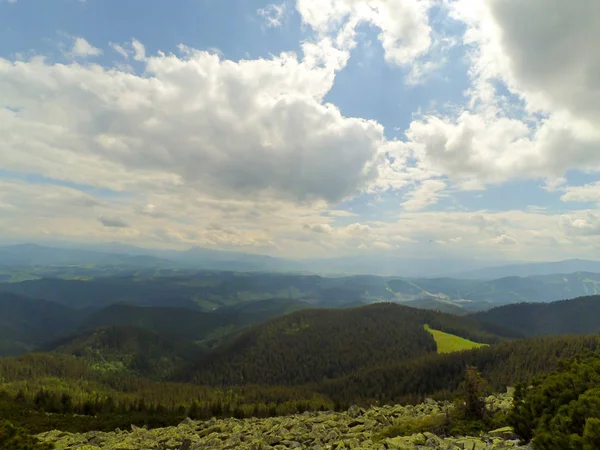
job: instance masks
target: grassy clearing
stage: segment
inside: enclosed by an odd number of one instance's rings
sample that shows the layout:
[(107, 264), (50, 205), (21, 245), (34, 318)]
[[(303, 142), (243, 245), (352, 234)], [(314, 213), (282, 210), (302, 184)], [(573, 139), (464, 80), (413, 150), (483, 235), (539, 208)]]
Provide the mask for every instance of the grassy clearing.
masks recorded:
[(425, 330), (431, 333), (437, 345), (437, 353), (449, 353), (479, 348), (488, 345), (474, 342), (455, 335), (432, 329), (426, 324), (424, 326)]

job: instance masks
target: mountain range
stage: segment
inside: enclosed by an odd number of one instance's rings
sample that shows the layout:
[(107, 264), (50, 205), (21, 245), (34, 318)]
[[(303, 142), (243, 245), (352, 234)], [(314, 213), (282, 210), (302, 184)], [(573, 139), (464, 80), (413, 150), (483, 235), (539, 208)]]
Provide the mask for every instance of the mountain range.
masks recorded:
[(356, 275), (365, 274), (383, 276), (426, 277), (448, 277), (472, 279), (494, 279), (511, 276), (549, 275), (559, 273), (588, 272), (600, 272), (600, 261), (574, 260), (554, 262), (525, 262), (508, 264), (500, 261), (482, 261), (470, 259), (433, 259), (408, 257), (391, 252), (381, 253), (366, 253), (360, 256), (295, 260), (241, 252), (217, 250), (195, 247), (183, 251), (143, 248), (116, 243), (79, 245), (65, 243), (48, 246), (29, 244), (0, 246), (0, 268), (18, 268), (38, 266), (108, 265), (126, 267), (150, 267), (209, 270), (280, 272), (331, 275)]

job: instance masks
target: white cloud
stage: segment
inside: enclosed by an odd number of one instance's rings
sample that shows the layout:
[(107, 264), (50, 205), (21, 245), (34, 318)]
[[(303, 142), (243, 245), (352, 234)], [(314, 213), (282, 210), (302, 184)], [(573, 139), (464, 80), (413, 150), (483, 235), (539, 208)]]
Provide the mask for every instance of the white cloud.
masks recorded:
[(97, 48), (92, 45), (85, 39), (81, 37), (74, 37), (73, 45), (71, 49), (68, 54), (72, 57), (84, 58), (101, 55), (103, 52), (101, 49)]
[(403, 208), (408, 211), (417, 211), (434, 204), (438, 201), (441, 195), (440, 191), (443, 191), (447, 186), (444, 181), (432, 179), (423, 181), (419, 186), (408, 195), (408, 200), (402, 203)]
[(560, 226), (567, 236), (600, 236), (600, 215), (592, 211), (587, 211), (574, 214), (563, 215), (560, 219)]
[(112, 43), (108, 43), (113, 50), (124, 58), (127, 59), (129, 58), (129, 54), (125, 48), (122, 45), (114, 43), (110, 42)]
[(503, 234), (492, 239), (491, 240), (492, 243), (498, 245), (515, 245), (519, 242), (516, 239), (508, 235)]
[[(600, 40), (600, 3), (593, 0), (581, 0), (576, 7), (560, 0), (545, 2), (537, 0), (459, 0), (448, 3), (454, 17), (468, 25), (462, 42), (470, 48), (472, 86), (468, 92), (470, 102), (468, 107), (450, 116), (431, 114), (417, 118), (408, 128), (406, 146), (416, 157), (418, 166), (447, 175), (460, 186), (481, 185), (504, 182), (514, 178), (559, 179), (568, 170), (600, 171), (600, 79), (594, 75), (600, 71), (600, 54), (587, 43)], [(506, 86), (511, 95), (503, 94), (498, 85)]]
[(312, 232), (318, 233), (322, 233), (326, 234), (331, 233), (333, 229), (332, 228), (329, 224), (321, 224), (317, 223), (315, 224), (306, 224), (305, 223), (304, 228)]
[(562, 189), (565, 193), (561, 196), (561, 200), (567, 202), (591, 202), (600, 203), (600, 181), (597, 182), (580, 186), (567, 186)]
[(134, 39), (131, 44), (134, 52), (134, 60), (139, 61), (144, 61), (146, 58), (146, 54), (145, 47), (142, 43), (137, 40)]
[[(8, 170), (39, 173), (55, 178), (119, 189), (135, 189), (142, 185), (178, 186), (183, 184), (217, 197), (261, 196), (286, 198), (295, 201), (325, 200), (335, 202), (359, 192), (378, 176), (375, 159), (378, 148), (384, 141), (383, 127), (374, 121), (344, 117), (334, 105), (323, 103), (323, 98), (332, 86), (336, 71), (344, 66), (348, 54), (335, 50), (328, 42), (305, 43), (305, 60), (285, 53), (268, 60), (231, 62), (210, 53), (184, 48), (182, 56), (170, 55), (146, 56), (142, 44), (133, 42), (136, 58), (144, 61), (147, 77), (96, 66), (68, 65), (51, 65), (40, 59), (13, 62), (0, 58), (0, 101), (18, 113), (6, 109), (0, 110), (3, 165)], [(63, 161), (71, 162), (67, 171)]]
[(302, 18), (304, 23), (323, 35), (337, 33), (337, 41), (347, 46), (354, 46), (355, 28), (361, 23), (368, 23), (380, 29), (379, 39), (385, 52), (385, 57), (388, 62), (401, 65), (409, 64), (429, 50), (431, 43), (431, 28), (428, 22), (427, 10), (436, 2), (427, 0), (297, 0), (296, 7)]
[(372, 232), (372, 231), (371, 227), (367, 224), (361, 223), (354, 223), (347, 226), (346, 227), (345, 231), (351, 235), (358, 236), (363, 235), (363, 236), (367, 235)]
[(263, 8), (258, 9), (257, 14), (264, 20), (264, 25), (268, 28), (277, 28), (283, 25), (287, 11), (287, 3), (276, 4), (270, 4)]

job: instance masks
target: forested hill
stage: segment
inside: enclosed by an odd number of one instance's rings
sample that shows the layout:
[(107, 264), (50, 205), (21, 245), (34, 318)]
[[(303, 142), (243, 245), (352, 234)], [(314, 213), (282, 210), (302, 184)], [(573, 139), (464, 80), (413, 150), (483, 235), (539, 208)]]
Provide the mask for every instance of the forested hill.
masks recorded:
[(409, 361), (398, 362), (384, 366), (365, 369), (334, 380), (324, 380), (316, 385), (316, 389), (343, 404), (379, 402), (383, 404), (423, 401), (424, 397), (435, 394), (439, 398), (450, 397), (460, 388), (467, 365), (476, 367), (490, 383), (492, 388), (501, 391), (520, 382), (531, 381), (534, 377), (556, 369), (560, 360), (586, 354), (600, 351), (600, 335), (586, 335), (584, 336), (547, 336), (522, 339), (469, 351), (439, 355), (429, 355)]
[(181, 337), (191, 341), (204, 339), (219, 328), (226, 327), (231, 324), (228, 316), (214, 314), (182, 308), (166, 307), (152, 307), (123, 304), (114, 304), (93, 313), (80, 323), (77, 328), (82, 332), (112, 325), (129, 326), (147, 330)]
[[(412, 359), (436, 352), (436, 345), (431, 335), (424, 328), (424, 324), (479, 342), (490, 343), (499, 342), (502, 338), (470, 319), (388, 303), (381, 303), (358, 308), (339, 310), (304, 310), (257, 325), (227, 342), (199, 362), (190, 379), (198, 383), (213, 385), (264, 384), (296, 385), (344, 376), (367, 367), (373, 367)], [(497, 331), (501, 328), (489, 326)]]
[(29, 351), (47, 340), (57, 337), (65, 330), (73, 326), (80, 317), (76, 311), (58, 304), (43, 300), (33, 299), (9, 293), (0, 293), (0, 355), (6, 356), (15, 355)]
[(174, 372), (200, 356), (202, 352), (200, 347), (187, 340), (171, 335), (162, 334), (129, 326), (114, 326), (103, 327), (49, 344), (43, 350), (67, 354), (83, 358), (92, 363), (97, 370), (127, 374), (134, 374), (155, 380), (162, 380), (168, 378)]
[(479, 321), (519, 331), (528, 336), (547, 335), (600, 333), (600, 296), (596, 295), (549, 303), (524, 303), (501, 306), (488, 311), (474, 314), (471, 317)]

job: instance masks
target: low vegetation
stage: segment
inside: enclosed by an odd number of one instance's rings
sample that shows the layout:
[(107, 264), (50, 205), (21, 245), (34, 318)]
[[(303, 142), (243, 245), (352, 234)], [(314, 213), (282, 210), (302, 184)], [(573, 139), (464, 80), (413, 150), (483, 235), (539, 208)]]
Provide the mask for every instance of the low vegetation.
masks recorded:
[(50, 450), (54, 449), (54, 445), (48, 442), (46, 443), (40, 442), (37, 438), (30, 435), (27, 431), (14, 426), (12, 423), (5, 421), (0, 423), (0, 450)]
[(509, 417), (509, 421), (520, 436), (527, 441), (532, 440), (533, 449), (556, 450), (566, 449), (593, 450), (600, 448), (600, 367), (600, 354), (581, 354), (571, 360), (562, 362), (557, 371), (547, 376), (538, 376), (530, 383), (518, 384), (515, 393), (515, 406)]
[(452, 334), (430, 328), (426, 323), (424, 326), (425, 330), (432, 334), (437, 346), (437, 352), (441, 354), (446, 353), (458, 352), (465, 350), (469, 350), (485, 346), (488, 344), (482, 344), (471, 341)]

